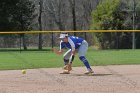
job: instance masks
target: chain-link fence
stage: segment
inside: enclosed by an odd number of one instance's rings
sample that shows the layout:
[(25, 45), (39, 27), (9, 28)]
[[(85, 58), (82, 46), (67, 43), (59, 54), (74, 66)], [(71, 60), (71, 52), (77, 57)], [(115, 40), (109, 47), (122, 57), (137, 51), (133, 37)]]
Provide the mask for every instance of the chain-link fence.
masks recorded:
[[(0, 37), (0, 41), (1, 41), (0, 45), (0, 49), (4, 51), (5, 50), (38, 50), (49, 49), (55, 47), (59, 47), (59, 43), (60, 41), (59, 37), (60, 33), (45, 33), (41, 34), (41, 40), (39, 40), (39, 34), (37, 33), (35, 34), (8, 34), (4, 35), (6, 34), (1, 34)], [(85, 33), (69, 33), (69, 35), (75, 35), (81, 37), (85, 39), (89, 39), (87, 37), (87, 33), (83, 32)], [(41, 46), (41, 49), (39, 49), (39, 46)], [(42, 45), (39, 45), (40, 44)]]
[[(26, 33), (18, 34), (20, 33), (8, 34), (0, 34), (0, 42), (1, 40), (0, 46), (0, 50), (34, 50), (41, 50), (50, 49), (54, 47), (59, 47), (60, 40), (59, 38), (60, 32), (55, 33), (55, 32), (44, 33), (40, 33), (36, 32), (38, 33), (29, 33), (31, 34)], [(132, 43), (133, 39), (132, 38), (132, 33), (134, 32), (129, 32), (129, 31), (127, 32), (102, 32), (98, 33), (92, 32), (71, 32), (67, 34), (72, 35), (74, 35), (82, 38), (86, 40), (89, 44), (89, 46), (98, 48), (99, 49), (132, 49)], [(140, 48), (139, 40), (140, 33), (137, 32), (136, 35), (136, 48)]]

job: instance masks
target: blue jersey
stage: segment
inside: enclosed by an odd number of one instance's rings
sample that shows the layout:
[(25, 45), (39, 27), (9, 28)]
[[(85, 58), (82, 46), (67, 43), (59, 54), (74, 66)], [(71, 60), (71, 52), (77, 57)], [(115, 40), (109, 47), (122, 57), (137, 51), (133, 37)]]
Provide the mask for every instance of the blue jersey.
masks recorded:
[(84, 39), (74, 36), (69, 36), (68, 38), (68, 42), (67, 43), (62, 41), (61, 39), (60, 46), (60, 50), (66, 47), (67, 48), (71, 49), (73, 51), (76, 49), (78, 49), (82, 43), (82, 42)]

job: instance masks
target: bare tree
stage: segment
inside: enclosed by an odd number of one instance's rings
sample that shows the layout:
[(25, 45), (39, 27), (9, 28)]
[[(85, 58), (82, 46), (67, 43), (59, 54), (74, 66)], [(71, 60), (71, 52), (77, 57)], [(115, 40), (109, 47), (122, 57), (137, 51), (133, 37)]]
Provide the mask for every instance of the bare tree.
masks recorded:
[[(62, 17), (61, 13), (63, 8), (63, 4), (62, 0), (53, 0), (55, 1), (52, 0), (50, 2), (49, 0), (47, 7), (46, 5), (47, 9), (47, 10), (49, 14), (52, 18), (52, 19), (57, 26), (58, 26), (59, 30), (65, 30), (64, 25), (62, 23), (62, 19), (61, 15)], [(52, 23), (52, 25), (53, 25), (53, 24)]]
[[(72, 10), (71, 8), (72, 12), (72, 16), (73, 22), (73, 30), (76, 31), (77, 29), (76, 14), (76, 12), (75, 8), (76, 4), (75, 0), (69, 0)], [(75, 37), (76, 35), (76, 33), (74, 32)]]

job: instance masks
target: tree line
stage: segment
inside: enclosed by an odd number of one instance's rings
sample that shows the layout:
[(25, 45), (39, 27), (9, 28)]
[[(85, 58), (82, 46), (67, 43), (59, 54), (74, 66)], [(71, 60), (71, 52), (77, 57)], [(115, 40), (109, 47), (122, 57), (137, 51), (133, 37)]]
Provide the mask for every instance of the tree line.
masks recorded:
[[(110, 29), (115, 30), (120, 29), (118, 30), (140, 29), (140, 23), (139, 25), (140, 17), (140, 1), (138, 0), (83, 0), (13, 0), (15, 1), (9, 0), (1, 0), (0, 7), (0, 31), (20, 31), (41, 30), (63, 30), (61, 31), (70, 30), (86, 30), (95, 29), (100, 30), (105, 29), (103, 30), (108, 30)], [(113, 48), (119, 49), (123, 48), (128, 49), (132, 48), (132, 40), (133, 36), (132, 33), (116, 33), (111, 33), (72, 33), (75, 35), (79, 36), (79, 35), (84, 37), (85, 38), (89, 41), (90, 45), (98, 46), (99, 48), (108, 49)], [(45, 35), (39, 34), (36, 36), (27, 36), (23, 34), (19, 36), (14, 34), (13, 38), (20, 37), (22, 42), (23, 48), (26, 50), (29, 42), (26, 41), (33, 41), (34, 38), (36, 38), (37, 42), (38, 49), (42, 49), (43, 45), (46, 44), (43, 40), (50, 40), (46, 42), (48, 42), (49, 46), (56, 42), (54, 37), (58, 35), (54, 33), (50, 33), (49, 35)], [(135, 42), (136, 48), (140, 48), (140, 45), (138, 41), (140, 40), (140, 35), (139, 33), (135, 33)], [(5, 35), (0, 35), (0, 39), (8, 43), (9, 37), (11, 38), (13, 36)], [(17, 40), (12, 41), (14, 42), (9, 42), (9, 48), (11, 43), (17, 42), (15, 41)], [(135, 18), (135, 22), (133, 24), (133, 22)], [(91, 38), (86, 38), (89, 37)]]

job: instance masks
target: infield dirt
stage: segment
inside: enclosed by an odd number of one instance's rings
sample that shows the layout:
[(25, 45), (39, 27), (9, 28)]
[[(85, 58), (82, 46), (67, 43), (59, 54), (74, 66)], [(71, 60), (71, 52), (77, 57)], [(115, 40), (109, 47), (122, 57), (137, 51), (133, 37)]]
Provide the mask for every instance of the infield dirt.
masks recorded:
[(86, 70), (85, 67), (73, 67), (73, 72), (72, 70), (71, 74), (59, 74), (62, 70), (62, 68), (51, 68), (31, 69), (26, 69), (27, 73), (22, 75), (21, 70), (14, 70), (0, 71), (0, 93), (140, 93), (140, 65), (117, 65), (115, 66), (98, 66), (92, 67), (95, 72), (96, 73), (92, 76), (87, 76), (83, 74)]

